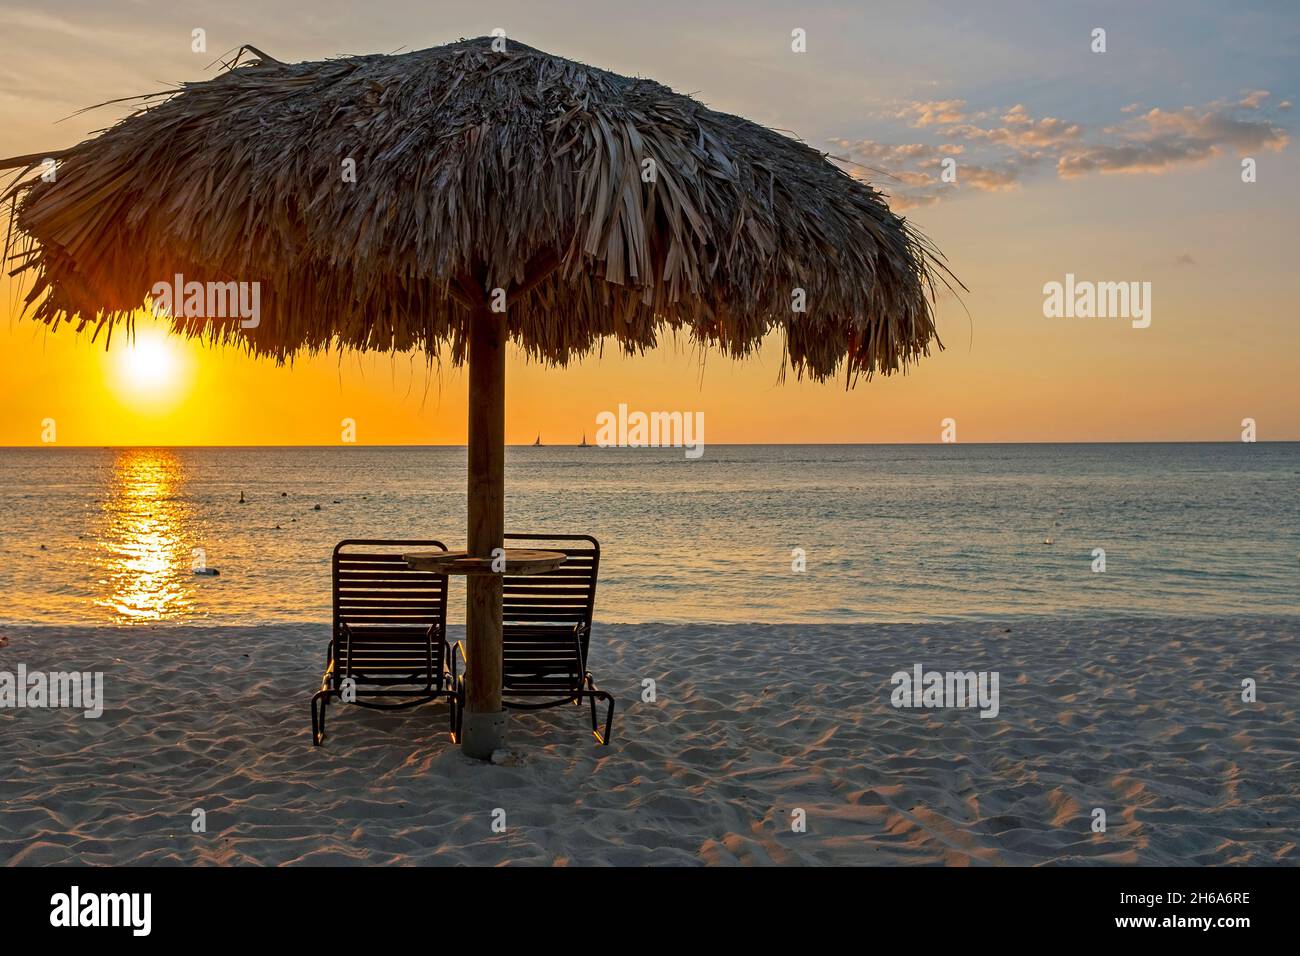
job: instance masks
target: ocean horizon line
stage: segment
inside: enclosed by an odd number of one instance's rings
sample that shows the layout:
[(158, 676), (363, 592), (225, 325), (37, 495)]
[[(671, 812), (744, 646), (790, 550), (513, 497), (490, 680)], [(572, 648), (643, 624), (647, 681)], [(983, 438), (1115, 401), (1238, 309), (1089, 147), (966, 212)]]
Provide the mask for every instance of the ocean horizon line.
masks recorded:
[[(926, 447), (953, 445), (988, 447), (1022, 447), (1180, 445), (1229, 445), (1246, 444), (1277, 445), (1300, 444), (1300, 438), (1256, 441), (1193, 439), (1065, 441), (1041, 441), (879, 442), (707, 442), (708, 446), (740, 448), (777, 447)], [(179, 444), (132, 443), (112, 444), (92, 443), (80, 444), (59, 442), (0, 445), (0, 451), (47, 448), (52, 449), (282, 449), (374, 448), (381, 449), (466, 448), (466, 443), (349, 443)], [(670, 449), (683, 447), (671, 445), (618, 446), (582, 445), (566, 442), (537, 445), (525, 443), (506, 443), (506, 448), (584, 448), (598, 450), (640, 450), (652, 448)]]

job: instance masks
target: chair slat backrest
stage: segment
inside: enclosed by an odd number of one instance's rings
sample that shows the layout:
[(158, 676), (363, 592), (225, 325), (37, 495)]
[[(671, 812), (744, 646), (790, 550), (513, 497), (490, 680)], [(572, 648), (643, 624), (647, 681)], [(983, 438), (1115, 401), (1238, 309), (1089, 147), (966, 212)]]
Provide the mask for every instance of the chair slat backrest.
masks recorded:
[(440, 637), (445, 628), (448, 585), (446, 575), (410, 568), (403, 559), (403, 555), (419, 549), (448, 550), (441, 542), (433, 540), (346, 539), (334, 548), (332, 566), (334, 635), (338, 635), (343, 624), (347, 624), (355, 634), (382, 636), (423, 636), (430, 625), (437, 625)]
[(551, 535), (536, 533), (510, 533), (505, 535), (507, 547), (523, 547), (563, 552), (567, 559), (558, 569), (539, 575), (503, 575), (503, 625), (526, 626), (566, 628), (581, 626), (583, 657), (585, 661), (593, 613), (601, 547), (595, 538), (587, 535)]

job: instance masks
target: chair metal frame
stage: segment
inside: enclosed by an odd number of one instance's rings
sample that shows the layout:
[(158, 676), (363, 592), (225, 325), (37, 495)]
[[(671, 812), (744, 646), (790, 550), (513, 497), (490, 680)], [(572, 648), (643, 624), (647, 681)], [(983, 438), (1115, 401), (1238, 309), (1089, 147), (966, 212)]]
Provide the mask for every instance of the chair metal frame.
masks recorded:
[[(507, 533), (505, 541), (530, 542), (529, 546), (555, 551), (590, 562), (589, 571), (567, 562), (552, 572), (539, 575), (503, 575), (503, 707), (513, 710), (537, 710), (570, 704), (578, 706), (589, 703), (592, 734), (601, 745), (609, 744), (616, 699), (597, 686), (587, 665), (600, 555), (599, 541), (588, 535), (529, 533)], [(451, 672), (463, 708), (464, 674), (458, 669), (466, 654), (462, 641), (452, 647)], [(602, 733), (597, 711), (598, 700), (607, 704)]]
[[(342, 702), (378, 709), (403, 709), (447, 697), (450, 705), (449, 725), (452, 741), (459, 741), (463, 696), (458, 696), (446, 631), (448, 576), (407, 568), (400, 560), (400, 552), (385, 553), (348, 550), (357, 547), (430, 548), (448, 550), (438, 540), (368, 539), (344, 539), (335, 546), (332, 557), (332, 632), (320, 688), (311, 700), (313, 746), (319, 746), (325, 738), (325, 713), (330, 700), (336, 697)], [(353, 680), (354, 700), (344, 700), (344, 681)], [(389, 675), (376, 674), (374, 670), (393, 663), (400, 669)], [(418, 631), (423, 627), (424, 661), (418, 660)], [(401, 600), (407, 590), (418, 592), (419, 601)], [(367, 663), (357, 664), (357, 654), (378, 655)], [(367, 580), (375, 584), (366, 590)]]

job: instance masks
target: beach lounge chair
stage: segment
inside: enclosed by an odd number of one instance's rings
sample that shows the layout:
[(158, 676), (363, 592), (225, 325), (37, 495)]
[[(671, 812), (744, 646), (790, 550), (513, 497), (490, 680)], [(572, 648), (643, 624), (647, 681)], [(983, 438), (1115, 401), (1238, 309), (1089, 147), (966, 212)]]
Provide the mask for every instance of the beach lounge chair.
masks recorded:
[(393, 709), (409, 707), (446, 697), (450, 705), (449, 722), (453, 741), (458, 739), (458, 703), (449, 669), (450, 655), (446, 637), (447, 576), (409, 568), (401, 555), (415, 549), (447, 549), (440, 541), (426, 540), (347, 539), (335, 546), (332, 559), (333, 625), (326, 666), (320, 689), (311, 700), (313, 745), (319, 745), (325, 737), (325, 710), (332, 698), (372, 708)]
[[(589, 703), (592, 732), (599, 744), (609, 744), (615, 703), (613, 696), (597, 687), (587, 665), (600, 551), (597, 539), (586, 535), (505, 534), (507, 547), (522, 547), (564, 552), (567, 558), (559, 568), (541, 575), (504, 575), (503, 586), (503, 705), (508, 709), (533, 710), (571, 704)], [(464, 647), (453, 648), (453, 674), (463, 660)], [(606, 703), (603, 731), (598, 721), (597, 701)], [(458, 690), (463, 690), (463, 673), (457, 679)]]

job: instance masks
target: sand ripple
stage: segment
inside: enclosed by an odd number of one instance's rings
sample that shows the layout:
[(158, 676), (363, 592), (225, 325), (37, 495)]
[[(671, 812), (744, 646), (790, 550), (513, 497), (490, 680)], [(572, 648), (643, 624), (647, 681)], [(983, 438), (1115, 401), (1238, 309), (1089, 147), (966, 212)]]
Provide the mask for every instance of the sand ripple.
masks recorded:
[[(323, 628), (7, 629), (0, 668), (104, 670), (108, 707), (99, 721), (62, 711), (0, 711), (0, 862), (12, 864), (823, 864), (1296, 864), (1300, 833), (1296, 619), (1246, 621), (830, 626), (597, 626), (593, 664), (601, 683), (620, 698), (614, 745), (601, 749), (590, 740), (584, 711), (569, 708), (513, 717), (511, 747), (520, 757), (500, 766), (470, 762), (446, 739), (443, 704), (392, 713), (333, 707), (327, 747), (310, 748), (307, 701), (323, 659)], [(1001, 714), (988, 720), (971, 711), (893, 709), (889, 676), (918, 662), (927, 668), (1000, 671)], [(1257, 681), (1259, 703), (1240, 702), (1243, 677)], [(1107, 810), (1107, 833), (1090, 832), (1094, 807)], [(207, 833), (191, 832), (193, 809), (206, 810)], [(657, 701), (640, 700), (645, 678), (656, 681)], [(807, 832), (791, 832), (794, 810), (806, 813)], [(497, 808), (507, 814), (504, 834), (490, 826)]]

